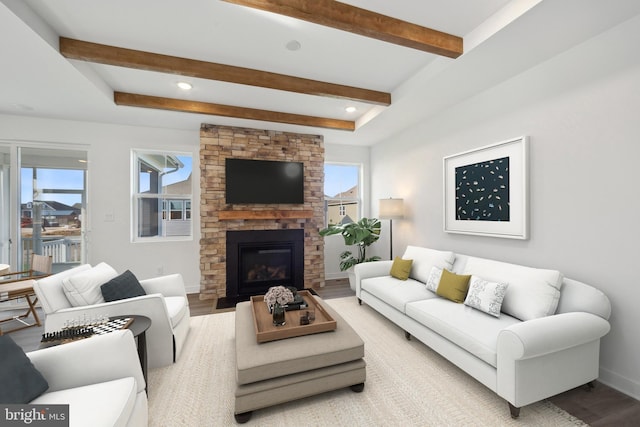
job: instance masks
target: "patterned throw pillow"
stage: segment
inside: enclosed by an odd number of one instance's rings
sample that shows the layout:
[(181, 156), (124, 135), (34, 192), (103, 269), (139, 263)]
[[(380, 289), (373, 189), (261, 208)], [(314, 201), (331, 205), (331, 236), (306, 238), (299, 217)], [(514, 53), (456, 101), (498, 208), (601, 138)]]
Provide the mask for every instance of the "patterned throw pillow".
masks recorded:
[(432, 267), (428, 279), (426, 283), (426, 289), (431, 291), (435, 293), (440, 282), (442, 274), (443, 269), (436, 267)]
[(465, 305), (482, 311), (495, 317), (499, 317), (502, 303), (509, 284), (503, 283), (490, 282), (472, 275), (467, 296), (464, 302)]

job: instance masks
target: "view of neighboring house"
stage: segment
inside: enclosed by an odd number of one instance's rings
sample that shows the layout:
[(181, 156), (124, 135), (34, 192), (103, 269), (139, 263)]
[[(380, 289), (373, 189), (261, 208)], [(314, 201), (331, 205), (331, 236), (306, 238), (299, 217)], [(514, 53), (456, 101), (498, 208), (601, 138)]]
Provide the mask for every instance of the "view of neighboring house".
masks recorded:
[(328, 225), (333, 224), (349, 223), (359, 219), (358, 185), (356, 185), (348, 190), (332, 196), (325, 195), (326, 207), (327, 214), (326, 215)]
[[(55, 201), (40, 201), (35, 203), (39, 203), (41, 207), (41, 216), (44, 227), (80, 227), (80, 219), (81, 209), (78, 204), (71, 206)], [(21, 204), (21, 227), (31, 227), (34, 214), (34, 202)]]
[[(163, 208), (163, 231), (165, 236), (183, 236), (190, 235), (191, 231), (191, 198), (165, 198)], [(166, 194), (190, 194), (192, 190), (192, 176), (190, 173), (187, 179), (165, 186), (165, 190)]]

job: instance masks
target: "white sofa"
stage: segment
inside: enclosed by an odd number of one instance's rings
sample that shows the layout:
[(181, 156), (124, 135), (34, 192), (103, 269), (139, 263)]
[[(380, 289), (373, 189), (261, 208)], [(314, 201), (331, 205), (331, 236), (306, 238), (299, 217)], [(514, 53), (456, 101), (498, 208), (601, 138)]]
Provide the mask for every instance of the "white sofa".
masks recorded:
[(146, 386), (132, 333), (128, 329), (27, 353), (27, 356), (49, 384), (49, 390), (29, 403), (40, 405), (69, 404), (69, 426), (74, 427), (92, 426), (97, 427), (125, 426), (139, 427), (148, 425), (148, 404), (146, 392)]
[[(359, 264), (355, 268), (355, 291), (360, 303), (364, 302), (404, 329), (408, 339), (413, 336), (449, 360), (507, 401), (513, 417), (518, 417), (522, 407), (584, 384), (589, 384), (598, 377), (600, 339), (611, 330), (608, 321), (611, 311), (609, 300), (602, 292), (586, 284), (563, 277), (559, 271), (532, 268), (481, 258), (413, 246), (408, 246), (402, 259), (413, 259), (408, 280), (400, 280), (390, 275), (392, 260)], [(438, 269), (445, 269), (454, 273), (467, 275), (496, 283), (506, 283), (507, 287), (498, 317), (468, 306), (439, 296), (427, 288), (426, 284), (438, 286)]]
[(155, 368), (170, 365), (178, 358), (188, 335), (190, 322), (190, 312), (184, 283), (181, 274), (173, 274), (139, 281), (147, 295), (113, 301), (86, 305), (74, 306), (65, 292), (63, 280), (86, 272), (92, 268), (88, 263), (38, 280), (34, 285), (34, 289), (45, 314), (45, 332), (53, 332), (62, 329), (68, 321), (89, 319), (104, 315), (110, 316), (141, 315), (151, 318), (152, 324), (146, 332), (148, 367)]

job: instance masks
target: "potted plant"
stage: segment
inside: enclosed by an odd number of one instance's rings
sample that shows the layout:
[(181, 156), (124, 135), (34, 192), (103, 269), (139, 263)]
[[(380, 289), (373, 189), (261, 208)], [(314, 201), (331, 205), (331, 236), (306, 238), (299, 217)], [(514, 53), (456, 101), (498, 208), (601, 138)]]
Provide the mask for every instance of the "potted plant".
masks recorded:
[[(345, 251), (340, 254), (340, 271), (346, 271), (355, 265), (364, 262), (376, 261), (382, 259), (378, 256), (366, 257), (366, 249), (380, 238), (381, 225), (380, 220), (376, 218), (363, 218), (356, 222), (341, 224), (332, 224), (319, 232), (321, 236), (326, 236), (340, 234), (343, 236), (345, 245), (350, 246), (357, 245), (357, 255), (348, 250)], [(352, 288), (354, 288), (353, 275), (350, 271), (349, 276)]]

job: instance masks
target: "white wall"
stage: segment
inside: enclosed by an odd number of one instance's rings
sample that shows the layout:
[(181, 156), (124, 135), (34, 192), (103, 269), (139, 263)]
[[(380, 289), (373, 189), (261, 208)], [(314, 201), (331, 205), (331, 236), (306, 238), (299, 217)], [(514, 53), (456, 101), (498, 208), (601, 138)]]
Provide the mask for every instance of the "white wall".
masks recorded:
[[(188, 293), (198, 293), (200, 288), (199, 251), (200, 226), (199, 221), (199, 129), (184, 131), (29, 118), (24, 117), (0, 115), (0, 139), (7, 141), (21, 141), (35, 143), (85, 144), (89, 146), (88, 211), (88, 262), (94, 264), (103, 261), (111, 265), (119, 272), (129, 269), (140, 279), (171, 273), (182, 273)], [(130, 236), (130, 153), (132, 148), (142, 148), (191, 152), (193, 156), (193, 171), (194, 195), (192, 203), (193, 230), (194, 240), (181, 242), (147, 243), (131, 243)], [(108, 215), (113, 216), (113, 221), (107, 220)]]
[[(394, 243), (400, 254), (406, 244), (417, 244), (533, 266), (559, 269), (568, 277), (583, 281), (603, 290), (612, 302), (611, 332), (602, 340), (600, 381), (640, 399), (640, 371), (638, 361), (640, 350), (640, 311), (637, 306), (640, 295), (638, 262), (640, 253), (637, 241), (640, 236), (640, 194), (637, 181), (640, 146), (638, 139), (640, 132), (640, 52), (634, 42), (640, 39), (640, 18), (634, 19), (600, 36), (415, 126), (392, 140), (372, 148), (372, 200), (392, 194), (406, 199), (408, 219), (394, 223)], [(442, 231), (442, 160), (445, 156), (522, 135), (530, 136), (530, 239), (525, 241), (449, 234)]]

